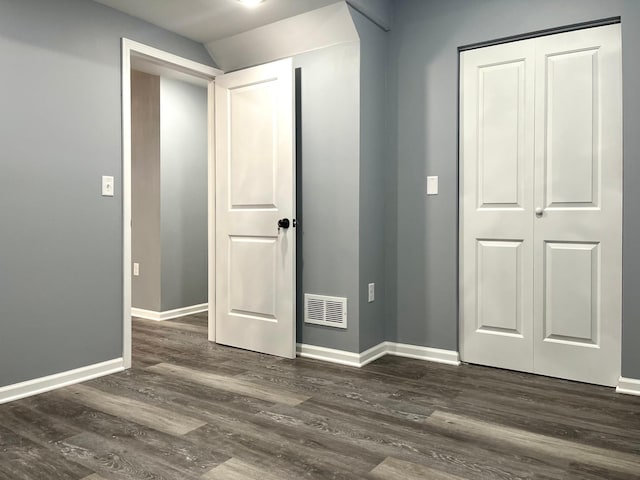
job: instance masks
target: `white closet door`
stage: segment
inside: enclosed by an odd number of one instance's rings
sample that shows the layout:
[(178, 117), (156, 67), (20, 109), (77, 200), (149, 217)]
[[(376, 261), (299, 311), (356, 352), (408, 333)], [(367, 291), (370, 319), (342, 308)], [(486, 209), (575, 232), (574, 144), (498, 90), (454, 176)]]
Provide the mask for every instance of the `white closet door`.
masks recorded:
[(464, 52), (461, 57), (461, 354), (464, 361), (613, 386), (619, 378), (621, 357), (622, 111), (620, 25), (613, 25), (548, 36)]
[[(295, 229), (292, 224), (295, 212), (293, 71), (291, 58), (219, 76), (215, 80), (216, 167), (216, 342), (241, 348), (291, 358), (295, 358)], [(290, 228), (278, 228), (279, 220), (287, 218)]]
[(535, 206), (539, 208), (534, 227), (535, 314), (534, 370), (541, 374), (606, 385), (617, 385), (621, 364), (622, 218), (622, 96), (620, 24), (538, 38), (536, 44)]
[(462, 161), (461, 176), (461, 244), (462, 252), (461, 275), (461, 310), (463, 321), (461, 332), (461, 352), (463, 361), (526, 371), (533, 370), (532, 342), (533, 288), (532, 253), (534, 208), (533, 203), (534, 49), (531, 40), (463, 52), (461, 60), (461, 157)]

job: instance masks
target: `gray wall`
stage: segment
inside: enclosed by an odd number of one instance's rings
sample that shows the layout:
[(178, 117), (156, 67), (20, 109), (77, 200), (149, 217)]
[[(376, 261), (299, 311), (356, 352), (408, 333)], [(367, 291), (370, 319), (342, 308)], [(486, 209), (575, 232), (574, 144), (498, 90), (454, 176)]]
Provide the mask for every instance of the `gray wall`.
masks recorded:
[[(301, 138), (298, 147), (298, 202), (297, 215), (300, 220), (298, 234), (298, 309), (297, 342), (355, 352), (360, 352), (358, 323), (361, 291), (359, 269), (359, 156), (360, 62), (359, 41), (321, 49), (294, 57), (294, 67), (299, 69), (301, 88), (300, 94), (301, 108), (298, 127)], [(327, 327), (303, 324), (303, 293), (348, 297), (348, 330)]]
[[(11, 384), (115, 358), (122, 356), (122, 299), (121, 92), (121, 37), (126, 37), (207, 64), (212, 63), (203, 46), (87, 0), (0, 0), (0, 57), (4, 71), (0, 93), (0, 143), (3, 147), (0, 176), (0, 223), (3, 229), (0, 249), (0, 386)], [(101, 197), (100, 190), (101, 175), (114, 175), (116, 197)]]
[[(391, 119), (398, 118), (393, 141), (394, 155), (397, 159), (397, 179), (391, 175), (389, 187), (398, 217), (393, 229), (398, 233), (386, 252), (395, 252), (396, 283), (387, 298), (395, 307), (396, 323), (390, 325), (391, 340), (447, 349), (457, 350), (457, 152), (458, 46), (563, 25), (620, 15), (622, 19), (623, 43), (624, 114), (623, 321), (623, 376), (640, 378), (640, 297), (636, 293), (640, 280), (640, 256), (634, 254), (633, 249), (640, 241), (640, 217), (634, 206), (640, 204), (640, 193), (635, 185), (640, 177), (640, 136), (636, 133), (640, 120), (640, 97), (637, 91), (637, 79), (640, 74), (640, 56), (635, 49), (640, 43), (640, 3), (636, 0), (481, 0), (398, 0), (390, 57), (392, 106)], [(423, 193), (426, 175), (440, 175), (440, 195), (427, 197)]]
[(132, 71), (132, 261), (140, 264), (140, 275), (132, 277), (132, 307), (158, 312), (207, 303), (207, 192), (208, 188), (207, 175), (207, 88), (175, 80)]
[(160, 203), (161, 219), (161, 310), (165, 311), (200, 304), (207, 302), (207, 192), (208, 188), (207, 173), (207, 92), (206, 88), (162, 77), (160, 81), (160, 127), (161, 149), (160, 163), (161, 173)]
[[(360, 302), (359, 323), (360, 337), (359, 352), (363, 351), (386, 340), (385, 324), (386, 318), (386, 278), (395, 272), (386, 272), (385, 237), (389, 231), (385, 218), (385, 192), (386, 176), (395, 165), (389, 159), (387, 110), (388, 34), (356, 11), (352, 9), (351, 13), (360, 38), (360, 169), (359, 214), (360, 218), (359, 243), (359, 265), (360, 275), (359, 282)], [(375, 301), (368, 303), (368, 283), (375, 283)]]
[(161, 256), (160, 233), (160, 77), (137, 71), (131, 71), (131, 91), (132, 169), (131, 178), (132, 188), (131, 192), (132, 240), (132, 260), (140, 265), (140, 275), (132, 277), (132, 307), (154, 311), (161, 311)]

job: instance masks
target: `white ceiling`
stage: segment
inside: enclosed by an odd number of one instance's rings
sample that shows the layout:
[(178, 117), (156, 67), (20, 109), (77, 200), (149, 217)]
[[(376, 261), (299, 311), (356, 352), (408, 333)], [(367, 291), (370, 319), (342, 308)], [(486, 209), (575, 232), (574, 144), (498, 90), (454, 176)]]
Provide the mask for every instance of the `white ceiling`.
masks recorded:
[(240, 33), (290, 17), (335, 3), (339, 0), (268, 0), (254, 8), (245, 7), (236, 0), (94, 0), (100, 3), (174, 32), (201, 43), (206, 43)]

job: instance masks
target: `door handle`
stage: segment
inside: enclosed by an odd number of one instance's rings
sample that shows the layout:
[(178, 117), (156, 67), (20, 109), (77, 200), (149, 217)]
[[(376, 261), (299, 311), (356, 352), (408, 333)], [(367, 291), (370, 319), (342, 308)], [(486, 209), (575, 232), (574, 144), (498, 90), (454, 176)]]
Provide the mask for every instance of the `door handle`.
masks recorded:
[(288, 218), (284, 218), (279, 220), (278, 220), (277, 224), (278, 228), (278, 232), (281, 228), (284, 229), (288, 229), (290, 226), (290, 221)]
[(535, 210), (535, 215), (538, 217), (542, 217), (543, 213), (544, 213), (544, 209), (541, 207), (537, 207)]

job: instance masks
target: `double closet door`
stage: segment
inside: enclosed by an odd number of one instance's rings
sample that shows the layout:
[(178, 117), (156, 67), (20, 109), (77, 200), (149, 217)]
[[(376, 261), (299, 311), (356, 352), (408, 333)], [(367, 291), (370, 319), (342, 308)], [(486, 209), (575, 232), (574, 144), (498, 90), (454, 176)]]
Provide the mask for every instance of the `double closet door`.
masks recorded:
[(604, 385), (617, 385), (621, 361), (622, 249), (622, 84), (620, 24), (562, 33), (461, 52), (460, 223), (461, 273), (460, 277), (461, 353), (463, 361)]

